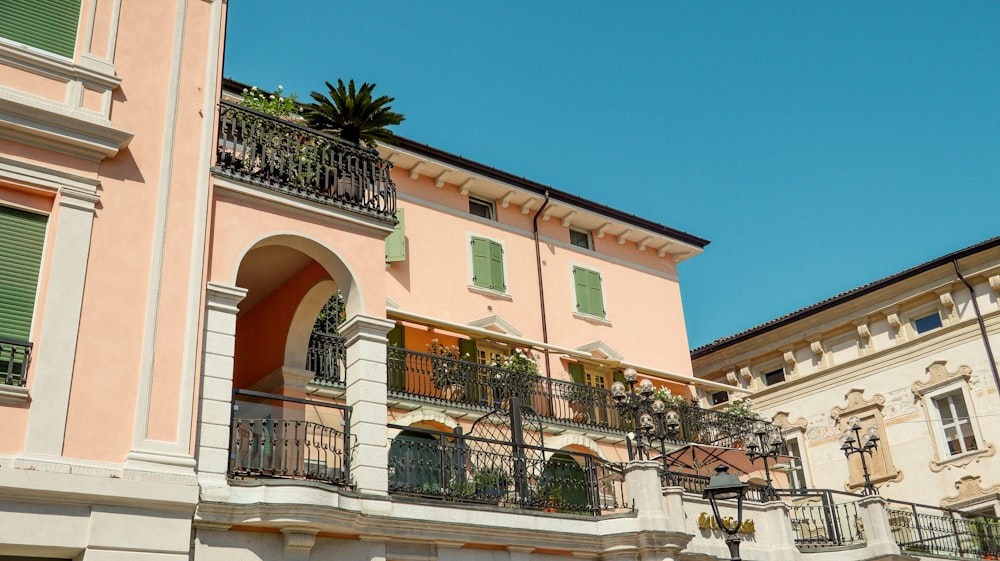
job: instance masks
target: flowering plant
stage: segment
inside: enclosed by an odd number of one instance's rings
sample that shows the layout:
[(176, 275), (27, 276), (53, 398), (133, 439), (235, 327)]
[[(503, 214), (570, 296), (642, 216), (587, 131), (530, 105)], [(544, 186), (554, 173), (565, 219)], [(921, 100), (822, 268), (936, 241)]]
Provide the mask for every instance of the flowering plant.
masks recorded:
[(301, 108), (294, 93), (286, 97), (283, 93), (283, 86), (278, 85), (276, 92), (270, 94), (259, 89), (255, 86), (243, 89), (242, 94), (243, 100), (242, 105), (249, 108), (277, 117), (286, 119), (291, 116), (300, 114)]
[(683, 405), (687, 404), (687, 399), (680, 395), (675, 395), (666, 387), (657, 387), (653, 393), (653, 398), (661, 400), (668, 408), (675, 406)]
[(511, 355), (502, 357), (491, 365), (502, 369), (494, 373), (494, 377), (506, 397), (518, 396), (523, 399), (529, 396), (539, 374), (538, 367), (534, 357), (529, 355), (529, 351), (522, 349), (516, 349)]
[(762, 419), (760, 414), (753, 410), (753, 403), (750, 398), (743, 398), (729, 401), (726, 406), (725, 406), (722, 411), (731, 415), (745, 419), (754, 420), (758, 420)]
[(439, 389), (448, 386), (460, 383), (459, 365), (452, 360), (459, 360), (460, 354), (458, 346), (454, 345), (446, 345), (440, 342), (437, 338), (433, 338), (430, 343), (426, 345), (427, 353), (450, 360), (442, 360), (435, 358), (432, 359), (432, 376), (435, 387)]

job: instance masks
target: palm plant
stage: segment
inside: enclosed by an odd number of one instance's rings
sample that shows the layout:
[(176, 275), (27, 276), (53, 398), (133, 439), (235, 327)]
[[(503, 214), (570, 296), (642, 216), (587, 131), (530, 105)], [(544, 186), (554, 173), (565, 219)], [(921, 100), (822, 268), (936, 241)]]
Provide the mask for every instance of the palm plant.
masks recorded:
[(342, 139), (357, 144), (363, 142), (369, 147), (374, 148), (377, 141), (390, 141), (394, 135), (387, 127), (401, 123), (405, 118), (402, 114), (393, 112), (390, 105), (396, 98), (385, 96), (373, 98), (372, 92), (377, 84), (362, 83), (358, 89), (352, 79), (345, 85), (339, 78), (336, 86), (326, 82), (329, 91), (327, 95), (314, 91), (309, 94), (316, 103), (305, 106), (303, 115), (310, 126), (320, 130), (337, 132)]

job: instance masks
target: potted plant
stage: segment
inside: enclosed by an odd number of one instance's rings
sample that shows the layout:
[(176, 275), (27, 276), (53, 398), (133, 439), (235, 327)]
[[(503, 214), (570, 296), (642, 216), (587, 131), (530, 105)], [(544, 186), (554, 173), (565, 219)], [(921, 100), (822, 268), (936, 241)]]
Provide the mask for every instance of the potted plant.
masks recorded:
[(427, 346), (427, 353), (433, 355), (431, 362), (432, 370), (431, 375), (435, 388), (439, 390), (444, 399), (452, 401), (459, 401), (465, 398), (465, 388), (460, 370), (459, 357), (459, 348), (455, 345), (445, 345), (435, 338)]
[(328, 95), (313, 91), (310, 95), (315, 103), (305, 106), (303, 115), (309, 125), (319, 130), (336, 132), (344, 140), (358, 145), (363, 144), (370, 148), (375, 148), (377, 141), (391, 141), (395, 135), (387, 127), (399, 124), (405, 119), (404, 115), (392, 111), (391, 103), (396, 99), (388, 96), (372, 97), (376, 83), (362, 83), (358, 89), (352, 79), (346, 85), (339, 78), (336, 87), (327, 81)]
[(499, 390), (500, 399), (505, 402), (512, 397), (519, 397), (523, 405), (530, 405), (532, 395), (539, 377), (538, 366), (530, 352), (523, 349), (515, 349), (512, 354), (494, 362), (492, 366), (502, 369), (494, 374), (496, 386)]

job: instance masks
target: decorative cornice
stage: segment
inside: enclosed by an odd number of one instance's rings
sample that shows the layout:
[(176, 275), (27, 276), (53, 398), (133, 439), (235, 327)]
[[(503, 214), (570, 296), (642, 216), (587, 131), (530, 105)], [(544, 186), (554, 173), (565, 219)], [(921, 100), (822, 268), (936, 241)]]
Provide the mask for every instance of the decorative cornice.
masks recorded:
[(977, 462), (982, 459), (994, 456), (996, 453), (996, 449), (995, 445), (991, 443), (987, 443), (987, 447), (955, 457), (950, 457), (943, 460), (931, 460), (929, 463), (929, 468), (932, 472), (937, 473), (949, 468), (963, 468), (974, 462)]
[(871, 409), (878, 409), (880, 412), (885, 403), (885, 397), (880, 394), (876, 394), (870, 401), (863, 398), (864, 388), (852, 388), (845, 396), (846, 405), (832, 408), (832, 415), (834, 419), (838, 419), (846, 414)]
[(964, 380), (967, 384), (971, 380), (972, 370), (969, 366), (963, 365), (953, 372), (948, 372), (946, 367), (947, 361), (939, 360), (931, 363), (925, 370), (928, 376), (926, 380), (918, 380), (912, 384), (911, 390), (914, 395), (919, 398), (931, 391), (946, 385)]
[(981, 476), (975, 475), (966, 475), (957, 480), (954, 485), (957, 491), (956, 495), (943, 498), (940, 502), (941, 506), (945, 508), (958, 508), (989, 500), (1000, 500), (1000, 484), (996, 484), (989, 487), (982, 486)]
[(784, 430), (792, 430), (805, 431), (808, 426), (808, 420), (801, 417), (796, 421), (794, 423), (790, 421), (790, 413), (785, 411), (778, 411), (772, 418), (772, 422), (777, 426)]

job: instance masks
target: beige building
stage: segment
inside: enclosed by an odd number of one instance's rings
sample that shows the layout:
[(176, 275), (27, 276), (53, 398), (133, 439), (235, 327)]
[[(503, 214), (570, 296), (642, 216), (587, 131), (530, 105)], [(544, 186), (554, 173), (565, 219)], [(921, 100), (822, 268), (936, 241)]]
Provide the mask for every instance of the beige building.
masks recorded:
[[(1000, 460), (995, 456), (1000, 433), (996, 350), (1000, 344), (1000, 238), (994, 238), (825, 300), (740, 333), (716, 341), (691, 352), (697, 377), (738, 385), (750, 391), (756, 409), (782, 426), (790, 448), (802, 461), (789, 467), (795, 485), (857, 491), (864, 485), (863, 472), (856, 454), (849, 464), (841, 450), (841, 440), (852, 416), (859, 418), (863, 432), (873, 427), (879, 438), (877, 450), (866, 460), (871, 480), (883, 497), (994, 515), (1000, 512)], [(705, 400), (712, 400), (714, 394), (702, 392)], [(713, 400), (722, 401), (727, 396), (718, 393)]]

